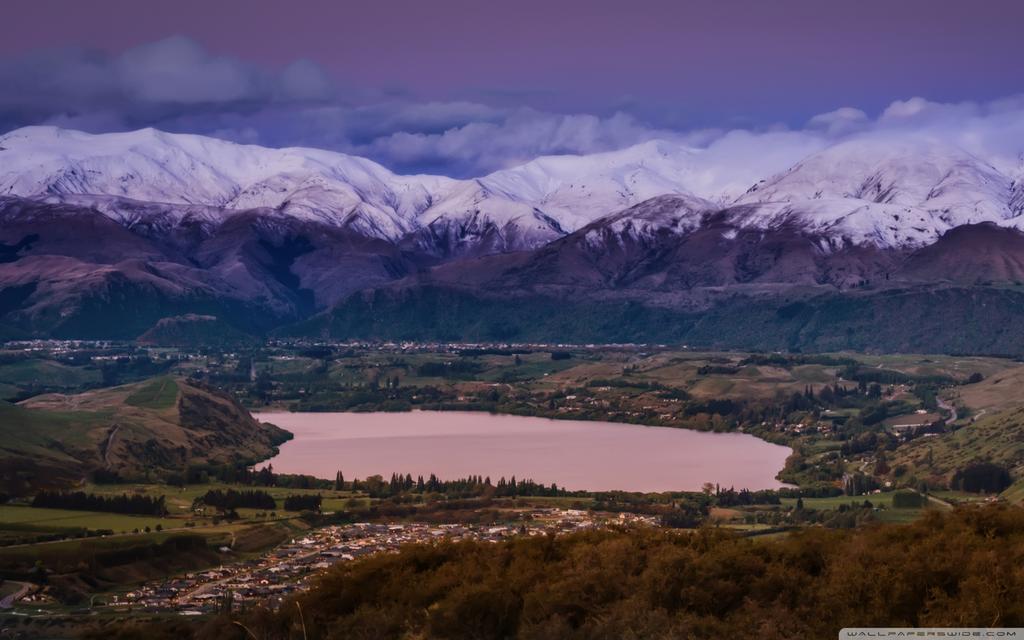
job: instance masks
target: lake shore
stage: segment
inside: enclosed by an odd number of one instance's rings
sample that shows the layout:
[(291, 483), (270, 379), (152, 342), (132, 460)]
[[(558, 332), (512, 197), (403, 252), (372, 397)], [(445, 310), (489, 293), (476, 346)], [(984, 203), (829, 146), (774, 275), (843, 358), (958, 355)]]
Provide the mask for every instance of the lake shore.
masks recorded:
[(676, 491), (699, 490), (706, 482), (739, 489), (772, 489), (786, 486), (775, 478), (793, 451), (746, 434), (701, 432), (683, 429), (591, 421), (577, 421), (472, 412), (442, 412), (420, 411), (389, 413), (314, 413), (260, 412), (253, 416), (294, 432), (295, 438), (282, 446), (279, 454), (268, 461), (280, 473), (304, 473), (330, 479), (340, 469), (347, 478), (396, 473), (453, 478), (472, 475), (527, 478), (576, 490)]

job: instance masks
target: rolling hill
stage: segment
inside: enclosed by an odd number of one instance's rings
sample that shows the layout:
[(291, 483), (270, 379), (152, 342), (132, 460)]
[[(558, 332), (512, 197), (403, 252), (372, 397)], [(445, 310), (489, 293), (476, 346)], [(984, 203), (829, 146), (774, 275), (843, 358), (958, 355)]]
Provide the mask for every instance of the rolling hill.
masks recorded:
[(262, 460), (275, 454), (276, 446), (290, 438), (289, 432), (257, 421), (228, 396), (168, 376), (141, 383), (92, 391), (75, 395), (47, 394), (18, 404), (0, 403), (0, 465), (3, 491), (17, 495), (32, 487), (65, 486), (81, 481), (95, 470), (107, 470), (125, 478), (164, 479), (171, 474), (183, 472), (187, 465), (219, 464)]

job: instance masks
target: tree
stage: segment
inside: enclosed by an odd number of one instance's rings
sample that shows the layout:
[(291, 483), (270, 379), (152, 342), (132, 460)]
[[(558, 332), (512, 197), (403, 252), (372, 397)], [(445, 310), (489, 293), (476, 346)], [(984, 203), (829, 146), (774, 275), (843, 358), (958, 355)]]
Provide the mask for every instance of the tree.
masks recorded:
[(45, 490), (37, 493), (31, 504), (36, 507), (106, 512), (128, 514), (161, 516), (167, 513), (164, 495), (157, 498), (141, 495), (133, 495), (107, 496), (77, 492), (64, 493), (60, 492), (50, 492)]
[(264, 486), (274, 486), (276, 483), (276, 477), (273, 471), (272, 464), (261, 469), (256, 473), (255, 482), (257, 485)]
[(217, 489), (209, 491), (195, 500), (193, 504), (194, 508), (203, 505), (212, 506), (220, 513), (230, 516), (238, 508), (272, 509), (276, 507), (276, 500), (263, 490), (253, 490), (237, 491), (231, 488), (225, 491)]
[(875, 473), (878, 475), (886, 475), (889, 473), (890, 469), (883, 451), (877, 455), (877, 460), (875, 466)]
[(904, 508), (922, 508), (926, 505), (928, 500), (925, 496), (913, 491), (899, 491), (893, 494), (892, 499), (893, 508), (901, 509)]
[(254, 384), (254, 389), (257, 395), (262, 399), (266, 400), (273, 388), (273, 381), (270, 372), (266, 369), (262, 369), (256, 374)]
[(826, 406), (831, 406), (835, 401), (835, 394), (832, 387), (826, 384), (822, 388), (819, 393), (819, 401)]
[(291, 495), (286, 497), (284, 501), (284, 509), (287, 511), (309, 511), (320, 512), (322, 503), (322, 496), (318, 494), (316, 495), (307, 495)]
[(974, 493), (999, 493), (1012, 484), (1012, 479), (1007, 469), (997, 464), (986, 462), (976, 462), (957, 470), (952, 479), (951, 484), (954, 489)]

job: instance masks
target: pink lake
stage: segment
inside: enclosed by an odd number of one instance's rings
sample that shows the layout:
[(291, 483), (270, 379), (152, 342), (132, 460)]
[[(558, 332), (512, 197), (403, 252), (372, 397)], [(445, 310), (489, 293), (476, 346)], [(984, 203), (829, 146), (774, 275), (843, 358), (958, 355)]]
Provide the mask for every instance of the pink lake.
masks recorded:
[(699, 490), (706, 481), (725, 487), (767, 489), (785, 486), (775, 478), (792, 450), (740, 433), (704, 433), (690, 430), (588, 421), (569, 421), (482, 413), (417, 411), (402, 413), (296, 413), (278, 412), (253, 414), (261, 421), (273, 423), (294, 433), (296, 438), (280, 446), (280, 453), (270, 461), (276, 472), (306, 474), (332, 479), (340, 469), (348, 480), (378, 474), (387, 478), (394, 472), (453, 479), (474, 475), (488, 476), (495, 482), (501, 477), (526, 478), (571, 489), (644, 491)]

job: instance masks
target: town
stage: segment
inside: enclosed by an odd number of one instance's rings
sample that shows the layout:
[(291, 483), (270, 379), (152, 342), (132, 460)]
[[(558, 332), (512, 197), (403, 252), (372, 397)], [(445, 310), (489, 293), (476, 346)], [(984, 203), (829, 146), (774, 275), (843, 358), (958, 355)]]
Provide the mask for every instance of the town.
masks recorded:
[(173, 612), (188, 616), (228, 610), (256, 602), (275, 605), (288, 595), (308, 588), (313, 580), (334, 564), (380, 553), (396, 552), (405, 545), (473, 540), (496, 542), (514, 536), (556, 535), (597, 528), (645, 526), (659, 526), (657, 517), (626, 513), (603, 515), (581, 510), (543, 508), (524, 513), (521, 523), (490, 526), (458, 524), (394, 523), (360, 523), (328, 526), (312, 530), (275, 548), (258, 558), (240, 561), (204, 571), (194, 572), (141, 586), (125, 593), (113, 595), (107, 603), (97, 603), (98, 607), (116, 611)]

